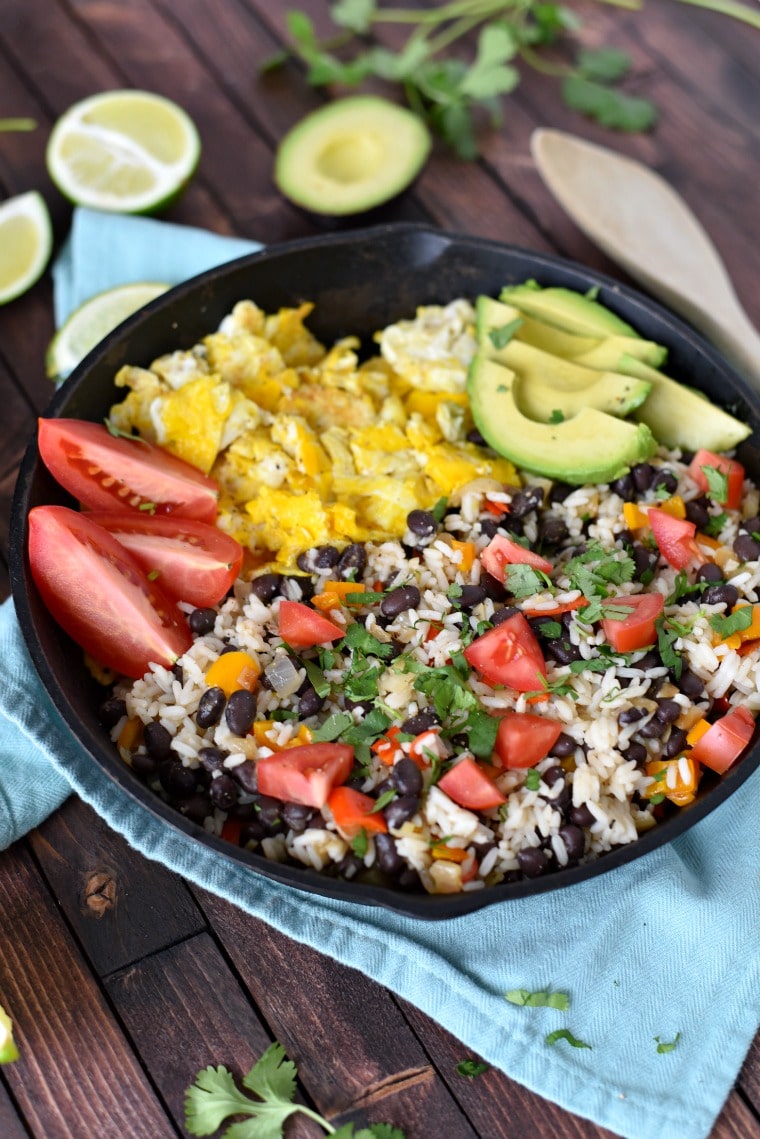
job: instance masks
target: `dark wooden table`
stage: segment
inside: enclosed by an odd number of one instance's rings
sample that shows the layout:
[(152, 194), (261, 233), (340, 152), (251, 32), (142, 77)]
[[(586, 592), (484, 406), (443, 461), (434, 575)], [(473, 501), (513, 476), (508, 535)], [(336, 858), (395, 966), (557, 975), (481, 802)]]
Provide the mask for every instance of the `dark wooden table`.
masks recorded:
[[(298, 1064), (303, 1096), (334, 1122), (391, 1120), (412, 1139), (541, 1136), (563, 1139), (609, 1135), (533, 1095), (494, 1069), (471, 1081), (456, 1073), (467, 1050), (432, 1021), (368, 979), (298, 945), (136, 854), (74, 797), (37, 831), (0, 856), (0, 1000), (13, 1011), (23, 1056), (0, 1072), (0, 1136), (156, 1139), (183, 1134), (183, 1092), (203, 1065), (221, 1063), (243, 1073), (275, 1038)], [(314, 226), (277, 194), (271, 180), (273, 149), (287, 127), (320, 102), (295, 64), (261, 81), (256, 67), (282, 43), (286, 5), (264, 0), (0, 0), (0, 115), (29, 115), (40, 124), (34, 134), (0, 135), (0, 198), (38, 188), (49, 202), (59, 243), (67, 231), (71, 212), (45, 176), (44, 151), (50, 125), (72, 102), (101, 89), (129, 86), (151, 89), (180, 101), (198, 124), (205, 148), (197, 177), (170, 219), (271, 242), (311, 233)], [(652, 163), (681, 191), (714, 237), (751, 317), (760, 325), (760, 34), (711, 13), (661, 0), (638, 13), (586, 3), (585, 42), (627, 48), (635, 64), (629, 90), (653, 96), (663, 109), (660, 125), (650, 136), (615, 136), (565, 110), (551, 81), (530, 72), (508, 102), (505, 127), (485, 138), (482, 161), (466, 164), (437, 149), (413, 193), (390, 215), (558, 252), (622, 276), (586, 241), (546, 192), (529, 157), (529, 136), (535, 125), (562, 127)], [(8, 512), (18, 464), (37, 415), (51, 395), (42, 360), (53, 329), (50, 275), (0, 314), (0, 591), (7, 596)], [(757, 1041), (716, 1126), (713, 1139), (760, 1135), (760, 1045)], [(325, 25), (326, 3), (298, 3)], [(292, 1135), (322, 1134), (314, 1125), (297, 1124)]]

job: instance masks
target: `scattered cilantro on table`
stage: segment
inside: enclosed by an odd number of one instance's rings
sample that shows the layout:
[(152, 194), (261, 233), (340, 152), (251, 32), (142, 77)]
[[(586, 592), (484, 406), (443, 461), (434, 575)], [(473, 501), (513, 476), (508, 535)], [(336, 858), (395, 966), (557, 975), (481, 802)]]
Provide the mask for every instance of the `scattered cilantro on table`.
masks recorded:
[(472, 1079), (490, 1070), (490, 1065), (485, 1062), (471, 1059), (467, 1059), (458, 1063), (456, 1067), (457, 1073), (469, 1079)]
[(567, 994), (560, 992), (538, 991), (531, 992), (525, 989), (516, 989), (505, 992), (505, 999), (511, 1003), (524, 1007), (548, 1007), (564, 1011), (568, 1011), (570, 1007), (570, 999)]
[(681, 1038), (681, 1033), (679, 1030), (673, 1040), (669, 1042), (660, 1041), (662, 1040), (658, 1035), (653, 1038), (657, 1045), (656, 1053), (663, 1054), (668, 1053), (674, 1050)]

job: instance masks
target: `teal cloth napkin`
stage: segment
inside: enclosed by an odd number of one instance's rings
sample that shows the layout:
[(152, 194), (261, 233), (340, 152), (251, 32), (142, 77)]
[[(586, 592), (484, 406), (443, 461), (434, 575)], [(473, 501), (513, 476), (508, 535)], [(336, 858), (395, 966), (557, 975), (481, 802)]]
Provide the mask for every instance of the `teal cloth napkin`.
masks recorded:
[[(441, 922), (423, 922), (381, 910), (304, 894), (269, 881), (172, 832), (113, 785), (84, 754), (42, 690), (22, 642), (10, 601), (0, 608), (0, 656), (6, 671), (0, 702), (0, 846), (33, 828), (73, 789), (136, 849), (293, 937), (366, 974), (425, 1011), (463, 1042), (462, 1059), (470, 1049), (527, 1087), (628, 1139), (704, 1139), (710, 1132), (760, 1022), (760, 845), (756, 839), (760, 805), (760, 776), (755, 774), (724, 804), (674, 843), (594, 880), (537, 897), (499, 903), (468, 916)], [(80, 301), (91, 271), (99, 273), (96, 289), (119, 283), (122, 265), (134, 279), (168, 279), (168, 264), (178, 273), (183, 255), (196, 272), (195, 232), (167, 225), (156, 245), (156, 222), (79, 213), (75, 217), (72, 239), (55, 271), (62, 313)], [(571, 997), (570, 1011), (511, 1005), (503, 995), (512, 989), (563, 991)], [(225, 261), (234, 246), (202, 234), (204, 253)], [(565, 1038), (549, 1046), (546, 1035), (564, 1027), (589, 1048), (573, 1047)], [(103, 274), (103, 240), (113, 252), (110, 280)], [(157, 259), (159, 248), (171, 257), (166, 263)], [(658, 1041), (676, 1046), (658, 1053)]]

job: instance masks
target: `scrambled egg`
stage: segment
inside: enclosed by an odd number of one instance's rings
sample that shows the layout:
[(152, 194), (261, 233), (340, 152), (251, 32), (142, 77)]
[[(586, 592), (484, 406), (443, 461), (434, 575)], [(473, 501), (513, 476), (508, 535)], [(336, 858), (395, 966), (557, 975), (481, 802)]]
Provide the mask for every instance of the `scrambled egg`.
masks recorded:
[(475, 478), (489, 477), (508, 484), (518, 481), (512, 464), (466, 441), (473, 425), (465, 392), (467, 366), (475, 350), (473, 308), (465, 300), (418, 309), (416, 319), (395, 323), (376, 335), (381, 354), (359, 363), (357, 339), (348, 337), (326, 350), (304, 324), (313, 307), (309, 303), (268, 316), (249, 300), (239, 302), (216, 331), (190, 350), (179, 350), (154, 361), (149, 370), (125, 365), (116, 376), (117, 385), (130, 389), (125, 399), (111, 408), (110, 419), (119, 430), (138, 433), (209, 473), (220, 485), (219, 525), (252, 551), (251, 566), (268, 564), (279, 570), (293, 569), (298, 554), (311, 546), (402, 537), (410, 510), (431, 508), (441, 497), (455, 498), (457, 490)]

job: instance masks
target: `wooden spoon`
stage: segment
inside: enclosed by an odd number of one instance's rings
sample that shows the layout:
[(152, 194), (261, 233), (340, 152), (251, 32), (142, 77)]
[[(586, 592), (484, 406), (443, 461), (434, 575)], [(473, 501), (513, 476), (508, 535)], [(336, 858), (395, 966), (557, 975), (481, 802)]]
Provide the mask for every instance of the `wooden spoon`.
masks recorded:
[(536, 129), (531, 137), (531, 149), (537, 168), (549, 189), (583, 232), (645, 288), (689, 320), (731, 360), (756, 389), (760, 390), (760, 335), (741, 306), (716, 248), (688, 206), (665, 180), (635, 160), (555, 129)]

